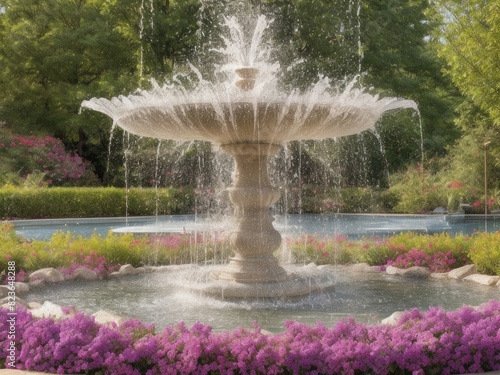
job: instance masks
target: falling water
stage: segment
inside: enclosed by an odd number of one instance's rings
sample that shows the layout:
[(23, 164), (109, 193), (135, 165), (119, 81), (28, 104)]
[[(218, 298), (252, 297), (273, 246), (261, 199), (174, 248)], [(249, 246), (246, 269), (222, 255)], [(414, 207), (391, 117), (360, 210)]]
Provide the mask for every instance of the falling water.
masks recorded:
[[(329, 288), (335, 283), (327, 272), (314, 273), (308, 268), (296, 272), (294, 278), (280, 266), (272, 254), (281, 242), (281, 236), (273, 227), (268, 208), (279, 199), (280, 193), (270, 184), (267, 168), (268, 159), (290, 141), (317, 140), (353, 135), (373, 128), (384, 112), (404, 108), (415, 108), (416, 104), (412, 101), (395, 98), (380, 98), (357, 86), (357, 79), (338, 84), (325, 77), (319, 77), (318, 81), (305, 90), (294, 89), (283, 91), (279, 82), (280, 64), (271, 60), (271, 46), (264, 36), (271, 22), (261, 15), (256, 18), (254, 32), (249, 32), (233, 17), (226, 17), (223, 22), (228, 34), (223, 35), (224, 46), (211, 51), (224, 58), (223, 64), (214, 69), (215, 81), (207, 80), (199, 69), (191, 65), (192, 74), (182, 76), (191, 82), (189, 90), (181, 84), (181, 76), (174, 76), (173, 80), (162, 85), (153, 80), (151, 90), (140, 90), (129, 96), (120, 96), (111, 100), (94, 98), (83, 102), (82, 106), (108, 115), (126, 131), (140, 136), (179, 141), (208, 141), (236, 159), (230, 195), (231, 201), (236, 207), (237, 229), (231, 233), (231, 241), (236, 254), (222, 270), (207, 278), (203, 284), (195, 283), (191, 287), (204, 293), (237, 297), (260, 296), (270, 297), (286, 295), (295, 296), (310, 293), (312, 284), (316, 289)], [(299, 190), (302, 183), (301, 167), (302, 148), (299, 144)], [(205, 160), (198, 154), (198, 169), (206, 171)], [(201, 180), (196, 184), (202, 192), (207, 186)], [(194, 251), (192, 262), (199, 263), (198, 251)], [(194, 234), (194, 249), (198, 249), (198, 234)], [(226, 281), (239, 281), (229, 285)]]

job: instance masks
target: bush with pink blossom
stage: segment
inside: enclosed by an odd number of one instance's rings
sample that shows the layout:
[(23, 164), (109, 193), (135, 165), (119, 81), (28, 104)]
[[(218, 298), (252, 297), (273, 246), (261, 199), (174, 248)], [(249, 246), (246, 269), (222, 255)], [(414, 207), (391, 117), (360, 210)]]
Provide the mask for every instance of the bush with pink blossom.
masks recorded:
[[(329, 328), (320, 323), (313, 327), (293, 321), (285, 322), (285, 332), (271, 335), (262, 332), (258, 325), (249, 330), (241, 328), (216, 334), (209, 326), (199, 323), (190, 328), (181, 323), (166, 327), (163, 332), (155, 334), (153, 326), (130, 320), (121, 325), (98, 325), (93, 318), (80, 313), (59, 321), (48, 318), (36, 320), (27, 310), (17, 309), (15, 338), (9, 339), (9, 310), (0, 309), (0, 366), (57, 373), (102, 374), (289, 374), (455, 374), (500, 370), (500, 301), (491, 301), (475, 309), (467, 306), (451, 313), (435, 306), (425, 313), (415, 309), (405, 312), (395, 325), (363, 325), (349, 318)], [(15, 355), (11, 356), (10, 348), (12, 339), (15, 347)]]
[(40, 184), (51, 186), (95, 186), (100, 184), (98, 178), (92, 170), (90, 163), (77, 154), (69, 152), (66, 150), (61, 140), (48, 136), (41, 137), (33, 135), (29, 136), (15, 135), (5, 131), (0, 132), (0, 168), (3, 172), (5, 178), (10, 175), (10, 181), (3, 181), (3, 183), (11, 183), (16, 180), (15, 175), (25, 180), (33, 179), (32, 176), (37, 175), (41, 176)]

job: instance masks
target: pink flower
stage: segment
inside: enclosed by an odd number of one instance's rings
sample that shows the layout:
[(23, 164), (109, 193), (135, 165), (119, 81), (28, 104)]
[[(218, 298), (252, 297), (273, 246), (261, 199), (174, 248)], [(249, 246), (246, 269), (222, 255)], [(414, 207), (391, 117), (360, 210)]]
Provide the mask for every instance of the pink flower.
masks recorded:
[(473, 208), (474, 207), (480, 207), (482, 205), (482, 201), (480, 200), (478, 200), (472, 203)]

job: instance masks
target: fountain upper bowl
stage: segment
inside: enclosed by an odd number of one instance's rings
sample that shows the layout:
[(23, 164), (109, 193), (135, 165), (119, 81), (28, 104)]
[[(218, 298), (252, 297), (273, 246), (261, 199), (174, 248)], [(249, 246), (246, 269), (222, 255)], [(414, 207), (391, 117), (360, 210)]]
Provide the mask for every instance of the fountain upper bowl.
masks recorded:
[[(116, 106), (116, 101), (108, 101), (104, 99), (94, 99), (82, 103), (83, 107), (93, 109), (110, 115), (118, 126), (131, 133), (141, 136), (180, 141), (190, 141), (195, 140), (208, 141), (219, 145), (235, 143), (267, 143), (280, 145), (295, 140), (316, 140), (340, 137), (355, 134), (374, 127), (380, 116), (388, 109), (406, 107), (413, 107), (412, 101), (400, 100), (385, 102), (378, 101), (369, 103), (338, 103), (334, 104), (320, 103), (311, 105), (297, 102), (249, 102), (241, 101), (216, 103), (152, 104), (145, 103), (134, 106)], [(109, 104), (115, 104), (114, 108), (110, 108)]]

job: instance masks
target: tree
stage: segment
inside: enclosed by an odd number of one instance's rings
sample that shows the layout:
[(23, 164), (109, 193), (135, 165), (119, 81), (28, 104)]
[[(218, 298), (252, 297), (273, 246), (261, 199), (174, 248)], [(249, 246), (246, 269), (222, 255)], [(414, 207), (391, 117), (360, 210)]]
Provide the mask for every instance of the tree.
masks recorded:
[(479, 1), (475, 0), (438, 0), (437, 9), (444, 20), (439, 37), (440, 54), (446, 61), (445, 72), (466, 98), (459, 107), (456, 122), (464, 134), (450, 150), (448, 173), (480, 189), (484, 182), (484, 144), (489, 143), (486, 151), (488, 171), (488, 184), (491, 189), (500, 188), (499, 170), (500, 162), (500, 145), (497, 140), (500, 132), (500, 80), (500, 3), (496, 0)]
[(479, 107), (489, 115), (496, 126), (500, 126), (500, 71), (500, 3), (496, 0), (441, 0), (437, 2), (446, 21), (442, 29), (441, 37), (444, 39), (440, 51), (447, 63), (446, 71), (457, 87)]
[[(460, 134), (453, 122), (455, 109), (460, 101), (460, 97), (448, 79), (442, 75), (443, 61), (437, 57), (436, 41), (431, 37), (440, 24), (430, 12), (429, 0), (369, 0), (364, 2), (361, 17), (362, 32), (361, 37), (363, 52), (362, 68), (365, 75), (363, 81), (365, 85), (371, 85), (384, 95), (397, 96), (415, 100), (419, 106), (423, 130), (424, 149), (428, 157), (445, 154), (445, 147), (454, 141)], [(398, 149), (402, 147), (392, 141), (402, 137), (407, 130), (400, 132), (394, 124), (399, 121), (393, 116), (388, 125), (382, 127), (382, 138), (387, 140), (384, 144), (389, 153), (396, 155), (396, 159), (390, 159), (389, 164), (399, 168), (403, 165)], [(401, 113), (399, 120), (400, 126), (407, 129), (409, 119), (407, 113)], [(410, 132), (417, 136), (416, 141), (420, 144), (418, 117), (413, 117), (413, 126), (417, 131)], [(415, 156), (419, 154), (418, 146), (415, 154), (407, 154), (408, 161), (415, 160)]]
[(181, 67), (189, 59), (194, 58), (194, 54), (198, 41), (198, 13), (200, 4), (198, 0), (184, 0), (168, 1), (152, 0), (139, 2), (134, 0), (139, 8), (139, 18), (136, 23), (137, 27), (137, 35), (140, 39), (141, 45), (141, 73), (143, 80), (151, 78), (162, 79)]
[(0, 17), (0, 61), (2, 68), (0, 75), (0, 87), (5, 94), (0, 99), (0, 119), (19, 132), (50, 134), (63, 139), (66, 145), (77, 150), (79, 154), (93, 161), (101, 177), (104, 173), (109, 140), (110, 119), (87, 110), (80, 114), (80, 105), (83, 100), (93, 97), (110, 97), (129, 93), (153, 76), (161, 78), (172, 72), (173, 66), (191, 52), (194, 45), (193, 39), (197, 26), (194, 18), (198, 9), (194, 0), (165, 1), (115, 0), (44, 0), (34, 2), (30, 0), (8, 0), (3, 3), (5, 11)]
[(0, 99), (0, 119), (18, 132), (50, 134), (63, 139), (67, 145), (72, 144), (77, 148), (82, 156), (87, 156), (87, 143), (99, 144), (98, 154), (105, 147), (109, 124), (104, 122), (102, 116), (86, 112), (80, 116), (79, 109), (82, 100), (95, 96), (107, 96), (125, 93), (135, 86), (137, 67), (134, 52), (138, 47), (138, 42), (131, 37), (129, 28), (124, 27), (123, 22), (115, 17), (116, 8), (120, 5), (118, 1), (88, 0), (45, 0), (41, 1), (21, 0), (6, 0), (4, 4), (6, 13), (0, 14), (0, 60), (2, 67), (0, 74), (0, 88), (4, 94)]

